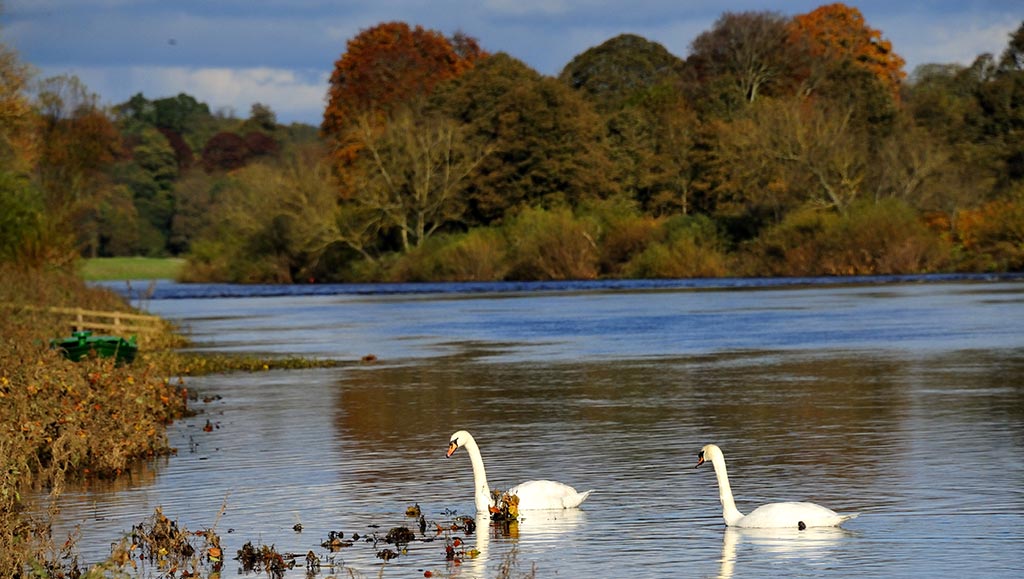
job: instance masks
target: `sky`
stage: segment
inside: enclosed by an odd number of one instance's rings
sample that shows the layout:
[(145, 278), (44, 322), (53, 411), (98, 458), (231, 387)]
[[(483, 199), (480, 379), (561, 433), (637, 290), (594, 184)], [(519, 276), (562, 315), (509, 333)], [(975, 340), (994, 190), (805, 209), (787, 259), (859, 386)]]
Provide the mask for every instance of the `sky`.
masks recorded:
[[(829, 1), (777, 0), (179, 0), (0, 0), (0, 42), (18, 51), (21, 60), (35, 67), (40, 78), (73, 73), (106, 105), (120, 104), (141, 91), (149, 100), (188, 93), (217, 111), (246, 119), (254, 103), (269, 105), (281, 123), (297, 122), (320, 125), (328, 80), (335, 61), (344, 53), (347, 41), (362, 31), (382, 22), (401, 21), (450, 35), (460, 31), (473, 37), (489, 52), (506, 52), (544, 75), (557, 75), (575, 56), (619, 34), (632, 33), (658, 43), (680, 58), (686, 58), (693, 38), (710, 29), (722, 12), (773, 11), (789, 16), (808, 12)], [(860, 9), (868, 25), (880, 30), (906, 62), (908, 75), (917, 65), (929, 63), (970, 63), (981, 53), (998, 55), (1007, 47), (1008, 35), (1024, 22), (1024, 0), (849, 0), (846, 4)]]

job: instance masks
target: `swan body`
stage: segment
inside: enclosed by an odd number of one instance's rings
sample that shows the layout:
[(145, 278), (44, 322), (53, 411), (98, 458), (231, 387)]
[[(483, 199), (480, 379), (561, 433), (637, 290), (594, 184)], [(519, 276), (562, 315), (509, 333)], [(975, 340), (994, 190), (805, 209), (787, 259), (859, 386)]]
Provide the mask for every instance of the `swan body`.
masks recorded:
[(859, 514), (839, 514), (825, 507), (810, 502), (784, 502), (767, 504), (759, 507), (747, 515), (743, 515), (736, 507), (728, 478), (724, 456), (720, 448), (712, 443), (703, 447), (698, 455), (697, 467), (709, 460), (714, 468), (718, 482), (723, 510), (723, 517), (727, 526), (745, 528), (790, 528), (803, 529), (809, 527), (835, 527)]
[[(580, 493), (574, 488), (559, 482), (547, 480), (535, 480), (522, 483), (508, 490), (506, 494), (515, 495), (519, 498), (518, 507), (520, 511), (576, 508), (591, 494), (591, 490)], [(451, 436), (446, 456), (450, 458), (458, 448), (464, 447), (469, 455), (473, 467), (476, 509), (481, 513), (489, 513), (494, 503), (492, 498), (479, 448), (471, 434), (462, 429)]]

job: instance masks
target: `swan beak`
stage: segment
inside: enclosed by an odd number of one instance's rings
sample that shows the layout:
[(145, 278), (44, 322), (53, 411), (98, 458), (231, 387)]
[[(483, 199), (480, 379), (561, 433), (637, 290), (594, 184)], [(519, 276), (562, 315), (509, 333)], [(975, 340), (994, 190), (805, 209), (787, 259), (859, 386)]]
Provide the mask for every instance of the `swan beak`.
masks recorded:
[(703, 452), (700, 452), (698, 456), (698, 461), (694, 468), (697, 468), (701, 466), (705, 461)]
[(446, 454), (446, 458), (450, 458), (455, 451), (456, 451), (458, 447), (456, 442), (452, 441), (449, 445)]

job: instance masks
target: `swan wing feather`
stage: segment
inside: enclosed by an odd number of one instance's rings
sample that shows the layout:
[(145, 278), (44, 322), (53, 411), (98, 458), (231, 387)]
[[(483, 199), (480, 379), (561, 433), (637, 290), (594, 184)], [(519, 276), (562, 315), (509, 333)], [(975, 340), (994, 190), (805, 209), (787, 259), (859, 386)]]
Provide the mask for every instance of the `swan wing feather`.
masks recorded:
[(802, 522), (805, 527), (828, 527), (837, 526), (843, 522), (857, 516), (857, 514), (841, 515), (823, 506), (807, 502), (783, 502), (767, 504), (759, 507), (738, 521), (736, 526), (750, 528), (783, 528), (787, 527), (798, 528)]
[(578, 506), (591, 494), (591, 490), (581, 493), (571, 486), (556, 481), (544, 480), (535, 480), (522, 483), (508, 490), (508, 494), (515, 494), (519, 499), (519, 510), (539, 510), (573, 508)]

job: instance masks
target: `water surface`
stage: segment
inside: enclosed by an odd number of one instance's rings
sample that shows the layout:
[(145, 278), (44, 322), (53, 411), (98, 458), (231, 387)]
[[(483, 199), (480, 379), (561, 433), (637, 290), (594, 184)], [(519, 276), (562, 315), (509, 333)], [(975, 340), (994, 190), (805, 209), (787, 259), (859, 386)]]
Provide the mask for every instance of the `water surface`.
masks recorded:
[[(358, 543), (335, 556), (349, 574), (412, 578), (428, 570), (461, 577), (493, 577), (513, 553), (520, 573), (535, 568), (537, 576), (736, 577), (858, 576), (863, 577), (1018, 577), (1024, 566), (1024, 331), (1024, 282), (957, 280), (753, 287), (572, 287), (376, 292), (249, 296), (240, 288), (154, 298), (145, 307), (183, 323), (202, 349), (300, 354), (349, 360), (342, 368), (212, 376), (190, 380), (190, 387), (222, 398), (200, 405), (205, 413), (172, 425), (170, 435), (180, 455), (147, 465), (129, 481), (72, 490), (63, 499), (63, 525), (80, 524), (84, 558), (102, 559), (110, 542), (158, 507), (190, 529), (212, 525), (225, 501), (228, 508), (216, 524), (230, 556), (246, 541), (274, 544), (281, 551), (328, 553), (319, 546), (331, 530), (364, 534), (414, 522), (403, 517), (406, 507), (418, 503), (429, 520), (443, 521), (449, 512), (473, 514), (471, 466), (463, 451), (444, 459), (449, 434), (463, 427), (477, 436), (493, 487), (505, 487), (533, 478), (554, 478), (594, 493), (581, 510), (528, 515), (513, 533), (490, 528), (483, 519), (470, 541), (482, 554), (457, 568), (445, 561), (443, 540), (413, 543), (407, 554), (384, 565), (370, 544)], [(741, 512), (777, 500), (813, 500), (841, 512), (862, 513), (842, 529), (773, 532), (724, 528), (712, 469), (693, 469), (698, 449), (710, 441), (723, 447)], [(377, 363), (358, 362), (372, 352)]]

